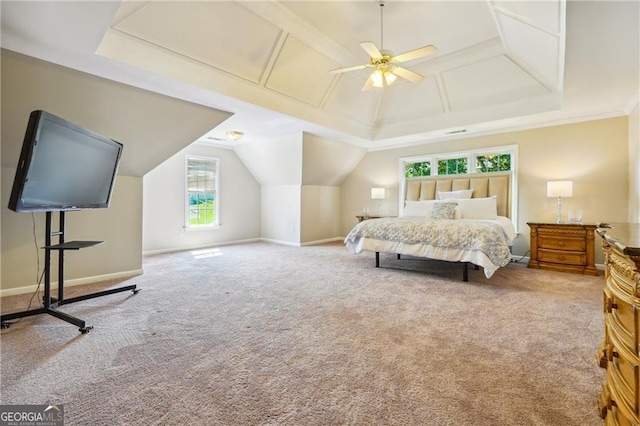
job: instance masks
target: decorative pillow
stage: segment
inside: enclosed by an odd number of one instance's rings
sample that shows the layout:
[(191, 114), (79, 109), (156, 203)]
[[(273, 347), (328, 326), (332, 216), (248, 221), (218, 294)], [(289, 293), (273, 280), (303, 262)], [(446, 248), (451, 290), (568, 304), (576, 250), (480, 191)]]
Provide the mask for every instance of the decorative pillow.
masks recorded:
[(457, 202), (450, 202), (447, 201), (443, 202), (439, 202), (434, 204), (432, 210), (430, 218), (433, 219), (454, 219), (455, 215), (455, 210), (457, 206)]
[(438, 200), (455, 199), (470, 199), (473, 193), (473, 189), (465, 189), (467, 190), (445, 191), (438, 191)]
[(400, 216), (409, 216), (426, 217), (430, 217), (432, 210), (435, 201), (415, 201), (407, 200)]
[(458, 209), (460, 210), (462, 219), (496, 220), (497, 216), (497, 201), (495, 195), (494, 197), (484, 198), (462, 199), (458, 200)]

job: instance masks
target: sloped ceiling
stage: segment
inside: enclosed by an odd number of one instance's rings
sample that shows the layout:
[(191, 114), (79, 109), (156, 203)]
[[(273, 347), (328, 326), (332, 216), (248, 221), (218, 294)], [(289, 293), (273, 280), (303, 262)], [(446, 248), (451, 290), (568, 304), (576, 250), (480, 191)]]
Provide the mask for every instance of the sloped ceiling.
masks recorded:
[[(110, 26), (98, 50), (101, 55), (215, 91), (320, 125), (329, 125), (339, 131), (372, 141), (428, 132), (560, 108), (561, 102), (565, 33), (565, 1), (550, 0), (543, 2), (447, 1), (421, 2), (389, 1), (384, 7), (384, 16), (376, 1), (332, 2), (231, 2), (124, 2)], [(329, 74), (328, 70), (368, 62), (368, 56), (358, 45), (367, 39), (399, 54), (431, 43), (438, 48), (436, 55), (406, 63), (406, 67), (426, 77), (419, 85), (403, 80), (384, 90), (361, 91), (369, 70), (337, 75)]]
[(2, 167), (14, 167), (18, 163), (22, 141), (31, 111), (42, 109), (121, 142), (125, 146), (118, 172), (124, 175), (141, 177), (208, 130), (217, 126), (229, 117), (229, 113), (121, 84), (106, 79), (88, 78), (86, 74), (11, 52), (2, 51)]

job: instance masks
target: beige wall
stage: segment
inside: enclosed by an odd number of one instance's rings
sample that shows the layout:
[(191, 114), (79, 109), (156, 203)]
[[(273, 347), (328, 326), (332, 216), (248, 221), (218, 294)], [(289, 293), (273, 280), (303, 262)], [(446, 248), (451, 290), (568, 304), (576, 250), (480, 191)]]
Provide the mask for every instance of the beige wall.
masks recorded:
[[(222, 243), (255, 239), (260, 238), (261, 192), (260, 186), (253, 176), (232, 150), (197, 144), (192, 144), (167, 160), (146, 175), (144, 181), (143, 246), (144, 253), (209, 246)], [(219, 229), (187, 230), (183, 229), (185, 220), (185, 155), (219, 158), (220, 176), (218, 200), (220, 201), (220, 215), (221, 225)]]
[(340, 187), (334, 186), (302, 185), (301, 202), (301, 244), (317, 243), (338, 238), (340, 235), (340, 224), (338, 219), (340, 216)]
[[(65, 257), (65, 280), (68, 285), (78, 284), (125, 276), (141, 274), (142, 250), (141, 244), (142, 222), (142, 179), (136, 177), (118, 176), (109, 208), (68, 212), (66, 216), (65, 241), (80, 240), (104, 241), (103, 244), (77, 251), (67, 251)], [(45, 245), (45, 213), (16, 213), (4, 207), (2, 217), (2, 289), (1, 296), (34, 291), (37, 284), (37, 277), (44, 266), (44, 251), (39, 248)], [(2, 205), (7, 206), (15, 170), (2, 167)], [(54, 253), (52, 265), (52, 282), (57, 282), (57, 257)], [(58, 215), (54, 214), (53, 230), (58, 230)]]
[(301, 204), (301, 185), (269, 185), (267, 186), (262, 186), (261, 195), (261, 212), (262, 210), (261, 221), (262, 237), (269, 241), (296, 246), (300, 244)]
[[(355, 216), (361, 213), (363, 205), (374, 209), (375, 205), (370, 198), (370, 187), (386, 187), (389, 194), (383, 204), (384, 214), (394, 215), (398, 213), (398, 201), (399, 167), (400, 158), (428, 154), (459, 151), (498, 146), (517, 145), (519, 158), (518, 167), (518, 229), (520, 234), (514, 246), (514, 254), (523, 255), (529, 250), (529, 221), (555, 221), (556, 199), (546, 198), (546, 182), (550, 180), (574, 180), (574, 196), (564, 200), (564, 211), (571, 209), (582, 209), (584, 222), (625, 222), (627, 217), (628, 171), (628, 135), (627, 116), (609, 119), (491, 135), (368, 153), (344, 183), (341, 188), (342, 218), (342, 234), (346, 234), (356, 222)], [(597, 263), (603, 263), (602, 253), (597, 243)]]
[(37, 254), (42, 270), (44, 253), (39, 247), (44, 244), (44, 213), (34, 213), (36, 239), (34, 243), (32, 214), (11, 212), (7, 207), (17, 163), (30, 111), (42, 109), (115, 139), (125, 145), (111, 205), (108, 209), (74, 212), (67, 214), (67, 240), (105, 240), (104, 244), (75, 252), (67, 252), (65, 273), (68, 285), (139, 273), (142, 267), (142, 175), (228, 117), (226, 113), (135, 88), (8, 51), (1, 50), (1, 134), (2, 168), (0, 176), (1, 197), (1, 270), (0, 295), (34, 291), (37, 280)]
[(262, 236), (266, 239), (287, 244), (298, 245), (340, 238), (340, 185), (365, 154), (365, 149), (305, 133), (297, 133), (281, 136), (272, 140), (240, 144), (235, 149), (240, 159), (247, 165), (262, 187)]

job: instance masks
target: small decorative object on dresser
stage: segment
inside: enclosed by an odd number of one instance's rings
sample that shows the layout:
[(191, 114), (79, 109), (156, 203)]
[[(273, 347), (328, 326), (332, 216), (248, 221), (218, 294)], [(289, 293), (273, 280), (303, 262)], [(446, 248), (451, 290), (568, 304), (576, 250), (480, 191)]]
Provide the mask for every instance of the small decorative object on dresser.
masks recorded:
[(640, 326), (638, 305), (640, 307), (640, 224), (628, 224), (600, 224), (596, 232), (603, 238), (603, 250), (605, 257), (605, 283), (603, 295), (604, 326), (604, 340), (598, 350), (597, 357), (600, 367), (606, 368), (606, 382), (603, 386), (598, 399), (600, 414), (606, 425), (640, 425), (640, 353), (639, 348)]
[(530, 230), (530, 244), (531, 252), (528, 268), (545, 269), (591, 275), (599, 275), (595, 265), (594, 243), (596, 224), (570, 223), (528, 223)]

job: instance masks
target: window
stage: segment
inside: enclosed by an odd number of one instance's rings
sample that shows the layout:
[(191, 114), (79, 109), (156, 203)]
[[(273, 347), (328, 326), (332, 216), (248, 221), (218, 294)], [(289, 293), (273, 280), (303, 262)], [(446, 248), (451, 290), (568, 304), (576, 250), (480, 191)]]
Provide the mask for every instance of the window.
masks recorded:
[(216, 227), (220, 225), (219, 214), (219, 193), (218, 189), (219, 175), (219, 159), (212, 158), (187, 156), (186, 160), (186, 204), (185, 227), (188, 228)]
[(455, 158), (438, 160), (438, 175), (463, 174), (468, 173), (468, 159), (465, 157), (458, 157), (460, 158)]
[(402, 209), (404, 205), (404, 187), (405, 179), (411, 177), (441, 175), (459, 175), (492, 172), (511, 171), (512, 204), (511, 208), (512, 220), (517, 224), (517, 145), (506, 146), (459, 152), (451, 152), (405, 158), (400, 158), (400, 169), (399, 208)]
[(405, 177), (425, 176), (429, 176), (431, 173), (430, 165), (430, 161), (426, 161), (422, 162), (409, 162), (405, 163)]
[(486, 172), (507, 171), (511, 170), (511, 154), (492, 154), (482, 155), (476, 156), (476, 172)]
[[(515, 146), (508, 146), (495, 148), (452, 153), (445, 153), (426, 156), (407, 158), (401, 159), (401, 168), (405, 177), (460, 174), (505, 171), (515, 171), (515, 156), (517, 150)], [(437, 164), (437, 168), (432, 168), (431, 164)]]

